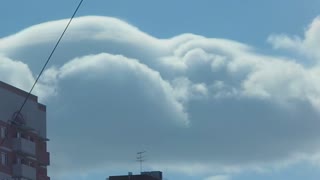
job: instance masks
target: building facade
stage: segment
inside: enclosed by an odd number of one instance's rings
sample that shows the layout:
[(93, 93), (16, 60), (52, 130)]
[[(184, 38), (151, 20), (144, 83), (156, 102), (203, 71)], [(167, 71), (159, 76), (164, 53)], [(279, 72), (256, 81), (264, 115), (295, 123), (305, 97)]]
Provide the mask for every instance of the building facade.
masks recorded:
[(38, 98), (34, 95), (30, 95), (25, 105), (20, 113), (19, 112), (20, 107), (27, 96), (29, 94), (24, 91), (7, 84), (0, 81), (0, 180), (50, 180), (47, 174), (47, 167), (50, 163), (49, 158), (49, 154), (47, 150), (46, 119), (46, 106), (38, 102)]

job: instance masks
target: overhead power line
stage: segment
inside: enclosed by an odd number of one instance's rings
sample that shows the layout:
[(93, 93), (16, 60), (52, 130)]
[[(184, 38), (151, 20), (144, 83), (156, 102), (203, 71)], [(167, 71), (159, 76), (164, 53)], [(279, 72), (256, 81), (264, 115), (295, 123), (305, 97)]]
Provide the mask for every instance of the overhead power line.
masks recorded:
[[(27, 95), (24, 100), (19, 109), (15, 114), (16, 114), (14, 118), (12, 119), (15, 121), (23, 109), (31, 94), (34, 88), (38, 82), (46, 67), (50, 61), (53, 55), (61, 41), (70, 25), (75, 16), (76, 15), (84, 0), (80, 0), (80, 1), (77, 7), (73, 13), (71, 17), (63, 31), (55, 45), (48, 57), (46, 61), (36, 79)], [(5, 138), (3, 138), (0, 144), (1, 147), (7, 137), (8, 133), (8, 131), (6, 131), (5, 136)]]
[(81, 5), (83, 1), (84, 0), (81, 0), (73, 14), (69, 21), (64, 30), (60, 36), (60, 37), (56, 43), (53, 49), (47, 59), (44, 65), (36, 79), (33, 85), (25, 99), (20, 108), (18, 112), (18, 113), (22, 113), (21, 112), (28, 99), (32, 92), (40, 77), (44, 71), (47, 65), (51, 59), (51, 58), (61, 41), (65, 33), (69, 27), (72, 21)]

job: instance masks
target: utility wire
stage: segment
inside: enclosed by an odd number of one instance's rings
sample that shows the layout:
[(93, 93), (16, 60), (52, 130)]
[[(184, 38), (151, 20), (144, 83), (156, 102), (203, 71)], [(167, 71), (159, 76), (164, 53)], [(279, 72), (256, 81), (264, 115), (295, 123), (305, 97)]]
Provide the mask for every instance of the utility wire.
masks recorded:
[[(47, 65), (51, 59), (53, 55), (61, 41), (70, 25), (75, 16), (78, 11), (84, 0), (80, 0), (80, 1), (77, 7), (71, 17), (69, 21), (59, 38), (51, 52), (46, 61), (40, 72), (35, 81), (33, 85), (27, 95), (19, 109), (16, 114), (14, 118), (14, 122), (15, 121), (23, 109), (31, 94), (34, 88), (41, 76), (45, 69)], [(8, 133), (8, 129), (5, 134), (5, 136), (2, 140), (0, 144), (1, 147), (7, 137)]]
[(27, 96), (21, 106), (18, 112), (18, 114), (21, 113), (22, 110), (27, 101), (31, 94), (31, 93), (33, 90), (39, 79), (46, 67), (55, 51), (64, 35), (72, 21), (77, 12), (81, 5), (83, 1), (84, 0), (81, 0), (79, 4), (73, 14), (64, 30), (61, 35), (54, 47), (47, 59), (47, 60), (44, 65), (35, 81)]

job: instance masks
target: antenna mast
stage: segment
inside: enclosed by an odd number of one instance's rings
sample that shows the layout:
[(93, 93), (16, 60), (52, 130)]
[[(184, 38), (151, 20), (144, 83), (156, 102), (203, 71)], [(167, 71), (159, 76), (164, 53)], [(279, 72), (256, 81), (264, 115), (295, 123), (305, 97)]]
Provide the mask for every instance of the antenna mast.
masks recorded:
[(146, 161), (145, 160), (145, 156), (142, 155), (147, 152), (145, 151), (139, 151), (141, 152), (137, 152), (137, 156), (136, 160), (140, 163), (140, 173), (142, 173), (142, 162)]

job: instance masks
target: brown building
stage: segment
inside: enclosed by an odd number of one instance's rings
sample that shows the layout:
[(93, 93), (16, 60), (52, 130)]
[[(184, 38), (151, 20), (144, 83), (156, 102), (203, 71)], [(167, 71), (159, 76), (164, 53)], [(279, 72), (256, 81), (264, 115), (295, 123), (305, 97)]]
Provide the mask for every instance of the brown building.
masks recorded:
[(38, 98), (31, 94), (21, 113), (18, 113), (19, 110), (28, 93), (24, 91), (7, 84), (0, 81), (0, 158), (0, 180), (51, 180), (47, 175), (47, 167), (49, 164), (49, 154), (47, 151), (46, 119), (46, 106), (38, 102)]
[(158, 171), (152, 171), (150, 172), (143, 172), (139, 175), (132, 175), (132, 173), (128, 173), (128, 175), (114, 176), (109, 176), (108, 180), (162, 180), (162, 172)]

